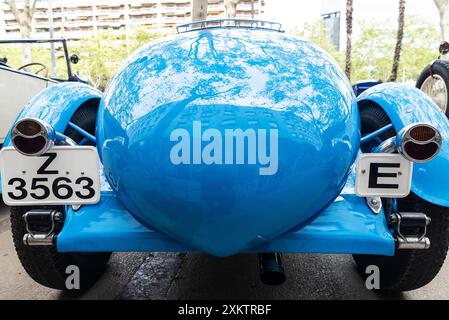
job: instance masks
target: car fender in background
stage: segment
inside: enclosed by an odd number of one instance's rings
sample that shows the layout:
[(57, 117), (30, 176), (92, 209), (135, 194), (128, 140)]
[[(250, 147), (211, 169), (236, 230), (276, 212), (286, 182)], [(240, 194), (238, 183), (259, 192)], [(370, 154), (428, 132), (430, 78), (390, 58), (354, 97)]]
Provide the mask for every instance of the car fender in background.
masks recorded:
[(418, 123), (427, 123), (431, 124), (440, 131), (443, 139), (443, 145), (440, 152), (436, 158), (427, 163), (419, 164), (415, 164), (413, 176), (412, 191), (422, 198), (432, 203), (443, 206), (449, 207), (449, 200), (447, 188), (449, 184), (449, 123), (446, 117), (434, 102), (420, 90), (393, 83), (385, 83), (373, 87), (367, 90), (358, 97), (359, 109), (374, 103), (382, 108), (387, 114), (391, 120), (396, 132), (411, 124)]

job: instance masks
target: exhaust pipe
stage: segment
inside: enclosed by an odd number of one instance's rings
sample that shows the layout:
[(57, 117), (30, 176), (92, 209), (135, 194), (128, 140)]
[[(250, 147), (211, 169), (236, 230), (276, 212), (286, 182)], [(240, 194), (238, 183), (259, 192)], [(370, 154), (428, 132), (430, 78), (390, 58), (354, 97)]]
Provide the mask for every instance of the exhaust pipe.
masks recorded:
[(259, 258), (260, 278), (262, 282), (267, 285), (274, 286), (280, 285), (284, 283), (286, 279), (282, 263), (281, 254), (279, 253), (258, 253)]
[(430, 161), (436, 157), (440, 151), (442, 146), (442, 137), (439, 131), (431, 125), (419, 123), (408, 126), (404, 128), (394, 137), (384, 142), (378, 147), (377, 152), (392, 153), (397, 152), (409, 161), (417, 163), (424, 163)]

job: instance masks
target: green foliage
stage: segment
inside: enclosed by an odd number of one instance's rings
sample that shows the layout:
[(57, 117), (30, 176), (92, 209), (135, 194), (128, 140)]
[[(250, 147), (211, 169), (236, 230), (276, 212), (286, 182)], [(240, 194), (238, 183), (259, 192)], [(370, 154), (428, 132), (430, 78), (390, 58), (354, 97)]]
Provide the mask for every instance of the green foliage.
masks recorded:
[(7, 58), (8, 62), (8, 65), (16, 67), (18, 67), (22, 65), (22, 47), (20, 46), (11, 46), (1, 45), (0, 48), (0, 58)]
[(78, 73), (89, 78), (93, 85), (103, 91), (113, 75), (130, 54), (145, 44), (162, 36), (162, 34), (150, 31), (142, 27), (136, 29), (133, 35), (127, 37), (124, 31), (117, 35), (115, 35), (111, 32), (106, 31), (98, 33), (96, 37), (82, 40), (78, 47), (72, 47), (72, 52), (78, 54), (80, 58), (80, 62), (75, 68)]
[[(7, 64), (12, 67), (17, 68), (21, 67), (23, 64), (22, 49), (22, 45), (16, 44), (9, 45), (4, 45), (0, 46), (0, 57), (6, 57), (8, 61)], [(51, 52), (49, 44), (31, 44), (32, 52), (32, 62), (38, 62), (44, 64), (48, 69), (49, 77), (51, 74)], [(57, 48), (56, 53), (56, 72), (55, 77), (62, 79), (67, 79), (67, 70), (65, 57), (62, 48)], [(26, 71), (33, 72), (42, 68), (37, 66), (35, 67), (31, 67)], [(43, 72), (38, 74), (45, 76)]]
[(294, 33), (299, 36), (309, 40), (319, 46), (335, 59), (338, 64), (342, 67), (344, 67), (345, 58), (343, 53), (338, 51), (334, 45), (331, 42), (326, 29), (325, 28), (324, 21), (320, 21), (313, 24), (306, 23), (303, 29)]
[[(77, 54), (81, 61), (76, 65), (72, 65), (72, 69), (83, 77), (88, 78), (92, 85), (103, 91), (111, 78), (129, 55), (142, 46), (151, 41), (160, 38), (163, 34), (149, 30), (143, 27), (136, 28), (132, 35), (126, 36), (125, 30), (120, 30), (119, 34), (112, 32), (112, 29), (99, 32), (94, 38), (84, 39), (79, 42), (68, 42), (70, 54)], [(0, 48), (0, 57), (7, 57), (9, 65), (15, 68), (22, 66), (22, 45), (2, 45)], [(51, 53), (49, 44), (32, 44), (32, 61), (42, 63), (51, 69)], [(56, 78), (67, 79), (67, 70), (65, 57), (62, 48), (56, 47)]]
[[(72, 66), (75, 71), (88, 78), (95, 87), (104, 90), (111, 78), (129, 55), (140, 47), (151, 41), (160, 38), (163, 34), (149, 30), (144, 27), (138, 27), (132, 34), (127, 36), (125, 30), (118, 31), (106, 30), (98, 33), (94, 38), (85, 39), (78, 42), (69, 43), (69, 50), (79, 55), (80, 61), (78, 65)], [(383, 21), (366, 21), (356, 22), (352, 56), (353, 65), (352, 72), (352, 80), (356, 82), (362, 80), (372, 79), (386, 81), (391, 73), (397, 28), (397, 23), (393, 20), (385, 20)], [(438, 56), (439, 33), (434, 26), (415, 17), (407, 16), (399, 72), (399, 81), (416, 80), (424, 67)], [(329, 39), (323, 22), (308, 24), (301, 30), (293, 33), (310, 40), (327, 51), (343, 69), (345, 61), (344, 50), (338, 52)], [(22, 50), (20, 45), (13, 46), (0, 46), (0, 57), (8, 56), (8, 64), (18, 68), (22, 63)], [(32, 51), (33, 61), (41, 62), (50, 67), (50, 51), (48, 45), (32, 45)], [(67, 75), (64, 56), (62, 49), (58, 47), (57, 54), (57, 76), (64, 79)]]
[[(394, 50), (396, 42), (396, 25), (390, 21), (379, 21), (368, 24), (365, 22), (360, 25), (361, 35), (354, 44), (353, 53), (353, 78), (359, 80), (370, 79), (387, 80), (390, 76), (392, 67)], [(439, 33), (433, 25), (426, 23), (415, 17), (407, 17), (405, 28), (399, 68), (398, 79), (400, 81), (416, 80), (419, 76), (425, 66), (438, 57)]]
[[(369, 79), (386, 81), (389, 77), (391, 73), (395, 45), (396, 41), (397, 25), (396, 21), (390, 20), (384, 20), (380, 21), (361, 21), (357, 22), (353, 30), (357, 30), (352, 52), (352, 72), (351, 79), (355, 82)], [(424, 67), (438, 57), (439, 32), (434, 26), (416, 17), (408, 16), (406, 19), (406, 23), (399, 70), (399, 81), (416, 80)], [(306, 25), (303, 31), (299, 32), (298, 34), (312, 41), (327, 51), (339, 64), (344, 70), (344, 49), (340, 52), (331, 44), (326, 32), (324, 24), (319, 23), (311, 25)]]

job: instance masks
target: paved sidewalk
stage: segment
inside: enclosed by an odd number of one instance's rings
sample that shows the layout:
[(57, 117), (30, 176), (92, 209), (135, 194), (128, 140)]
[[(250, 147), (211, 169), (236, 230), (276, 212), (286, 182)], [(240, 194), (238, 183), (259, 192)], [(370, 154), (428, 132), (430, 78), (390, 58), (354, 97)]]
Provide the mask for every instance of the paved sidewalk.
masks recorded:
[(120, 253), (113, 254), (106, 273), (92, 289), (82, 295), (75, 295), (45, 288), (34, 282), (23, 269), (16, 255), (11, 238), (8, 210), (2, 206), (0, 213), (0, 299), (449, 299), (449, 259), (437, 278), (430, 285), (414, 292), (394, 295), (381, 295), (365, 289), (363, 282), (357, 273), (351, 256), (345, 255), (285, 255), (283, 260), (288, 282), (278, 287), (268, 287), (259, 282), (257, 255), (241, 255), (224, 259), (216, 258), (203, 254), (164, 254)]

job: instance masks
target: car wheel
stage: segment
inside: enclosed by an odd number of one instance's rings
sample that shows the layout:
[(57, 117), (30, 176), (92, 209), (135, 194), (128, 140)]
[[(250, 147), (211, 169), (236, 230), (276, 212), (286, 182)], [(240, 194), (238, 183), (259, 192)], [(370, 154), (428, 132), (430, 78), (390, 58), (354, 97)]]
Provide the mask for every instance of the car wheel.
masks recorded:
[[(23, 215), (31, 209), (42, 209), (42, 207), (12, 207), (10, 218), (14, 245), (20, 261), (25, 270), (33, 280), (47, 287), (60, 290), (67, 290), (66, 283), (66, 279), (70, 275), (66, 273), (68, 266), (75, 266), (79, 268), (80, 282), (80, 290), (85, 290), (91, 287), (103, 274), (112, 253), (58, 253), (55, 246), (29, 246), (24, 244), (23, 240), (24, 236), (27, 232)], [(96, 113), (97, 109), (85, 106), (77, 110), (71, 119), (72, 122), (92, 134), (95, 134)], [(74, 141), (79, 142), (83, 139), (81, 135), (69, 128), (64, 133)], [(52, 207), (51, 209), (56, 209), (63, 212), (63, 207)]]
[(23, 267), (30, 277), (40, 284), (50, 288), (61, 290), (67, 290), (66, 283), (66, 279), (70, 275), (66, 273), (68, 266), (75, 266), (79, 268), (80, 282), (79, 290), (85, 290), (91, 287), (103, 274), (109, 260), (111, 253), (91, 253), (87, 254), (77, 253), (59, 253), (54, 246), (26, 246), (23, 241), (24, 236), (27, 232), (23, 216), (28, 211), (33, 208), (25, 207), (11, 207), (11, 225), (13, 240), (18, 257)]
[(395, 255), (391, 257), (366, 255), (354, 255), (358, 270), (362, 276), (367, 277), (366, 271), (369, 266), (378, 266), (380, 273), (380, 289), (388, 291), (409, 291), (421, 288), (431, 282), (438, 274), (445, 260), (447, 254), (449, 243), (449, 209), (429, 203), (412, 193), (408, 198), (398, 200), (398, 212), (422, 212), (433, 220), (427, 229), (427, 236), (430, 240), (431, 244), (430, 248), (426, 250), (396, 250)]
[[(380, 275), (380, 289), (392, 291), (408, 291), (420, 288), (433, 280), (441, 268), (446, 257), (449, 243), (449, 208), (441, 207), (430, 203), (420, 198), (416, 194), (412, 194), (406, 198), (397, 200), (397, 207), (399, 212), (422, 212), (432, 219), (432, 221), (427, 230), (427, 235), (431, 242), (431, 247), (427, 250), (396, 250), (395, 255), (391, 257), (367, 255), (353, 255), (361, 276), (367, 277), (366, 271), (368, 266), (375, 266), (379, 267)], [(373, 132), (391, 123), (390, 119), (383, 109), (376, 105), (368, 105), (361, 108), (360, 113), (361, 118), (362, 136)], [(381, 141), (374, 141), (369, 145), (361, 147), (363, 152), (369, 152), (378, 145)], [(390, 130), (379, 137), (383, 141), (397, 134), (394, 130)], [(384, 212), (391, 212), (391, 201), (383, 200)]]
[(421, 90), (429, 96), (449, 118), (449, 61), (437, 60), (433, 64), (426, 67), (420, 76), (417, 82), (416, 87)]

